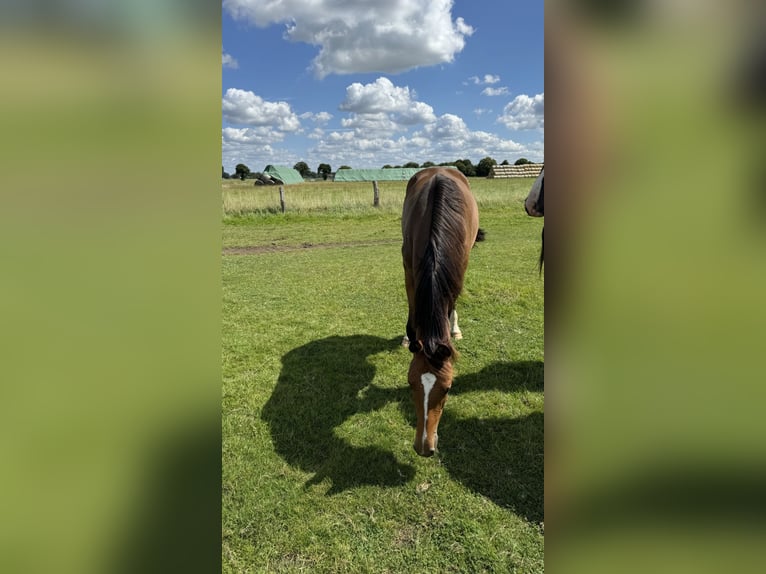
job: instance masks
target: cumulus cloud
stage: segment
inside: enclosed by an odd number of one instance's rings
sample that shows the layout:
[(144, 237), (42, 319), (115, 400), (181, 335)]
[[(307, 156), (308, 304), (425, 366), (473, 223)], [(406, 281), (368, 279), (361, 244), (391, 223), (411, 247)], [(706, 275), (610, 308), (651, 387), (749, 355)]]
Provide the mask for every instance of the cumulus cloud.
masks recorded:
[(521, 152), (526, 149), (524, 145), (509, 139), (504, 139), (495, 134), (479, 130), (475, 131), (470, 129), (462, 118), (453, 114), (443, 114), (437, 121), (424, 127), (422, 131), (413, 134), (413, 139), (421, 143), (428, 142), (433, 156), (454, 159), (461, 157), (475, 158), (475, 161), (485, 156), (498, 157)]
[(286, 132), (294, 132), (300, 130), (300, 121), (298, 117), (291, 109), (287, 102), (272, 102), (266, 101), (252, 92), (233, 88), (226, 90), (222, 103), (223, 118), (231, 124), (254, 126), (268, 126), (275, 130)]
[(481, 78), (477, 76), (473, 76), (469, 78), (469, 81), (477, 85), (485, 85), (498, 83), (500, 81), (500, 77), (498, 75), (486, 74)]
[(222, 66), (234, 69), (237, 69), (239, 66), (237, 60), (229, 54), (224, 51), (222, 53)]
[(326, 124), (333, 116), (332, 114), (323, 111), (323, 112), (314, 113), (312, 112), (305, 112), (299, 115), (299, 118), (305, 120), (310, 120), (314, 122), (319, 125)]
[(314, 114), (312, 120), (319, 124), (324, 124), (328, 122), (333, 116), (332, 114), (323, 111), (316, 114)]
[(279, 165), (287, 165), (292, 166), (298, 161), (305, 161), (306, 157), (299, 157), (289, 150), (268, 145), (259, 146), (250, 144), (236, 146), (228, 145), (224, 145), (222, 149), (222, 161), (226, 171), (233, 172), (236, 164), (243, 163), (249, 167), (252, 171), (259, 171), (263, 170), (265, 166), (270, 164)]
[(312, 130), (306, 137), (310, 139), (317, 140), (321, 140), (324, 136), (326, 131), (322, 129), (317, 127)]
[(233, 126), (222, 127), (222, 157), (225, 166), (233, 166), (237, 163), (244, 163), (254, 170), (262, 169), (262, 165), (299, 161), (291, 151), (274, 147), (285, 139), (287, 135), (301, 131), (300, 121), (287, 102), (269, 102), (250, 91), (233, 88), (227, 90), (222, 101), (222, 108), (224, 120)]
[(522, 95), (516, 97), (504, 107), (502, 115), (498, 117), (498, 121), (502, 123), (512, 130), (519, 130), (544, 129), (544, 94), (538, 94), (534, 96)]
[(408, 88), (395, 86), (388, 78), (380, 77), (374, 82), (369, 84), (353, 83), (346, 88), (346, 98), (338, 108), (343, 111), (352, 112), (357, 115), (385, 115), (398, 124), (411, 125), (435, 121), (436, 117), (431, 106), (422, 102), (417, 101), (415, 93)]
[(222, 129), (222, 139), (224, 143), (243, 144), (255, 144), (264, 145), (281, 141), (284, 139), (284, 133), (270, 129), (271, 128), (265, 126), (256, 128), (238, 128), (226, 127)]
[(340, 110), (362, 113), (370, 113), (399, 111), (407, 106), (411, 100), (409, 88), (396, 87), (388, 78), (380, 77), (374, 82), (366, 85), (356, 82), (346, 87), (346, 97), (339, 107)]
[(402, 131), (406, 129), (394, 121), (386, 114), (382, 113), (376, 114), (354, 114), (349, 118), (345, 118), (341, 120), (341, 127), (358, 132), (360, 137), (367, 139), (374, 136), (384, 137), (393, 135), (396, 131)]
[(319, 78), (334, 74), (374, 72), (396, 73), (419, 67), (451, 62), (465, 46), (465, 38), (473, 34), (474, 29), (459, 17), (452, 20), (452, 0), (368, 0), (364, 2), (355, 2), (331, 0), (283, 0), (279, 2), (267, 2), (263, 0), (223, 0), (223, 6), (233, 18), (250, 22), (261, 27), (279, 23), (286, 23), (285, 37), (289, 40), (319, 46), (319, 53), (310, 65)]
[(502, 87), (496, 88), (488, 87), (481, 91), (482, 95), (490, 96), (494, 96), (509, 95), (508, 87)]
[(262, 170), (265, 165), (285, 162), (294, 156), (289, 150), (277, 148), (272, 145), (279, 142), (284, 138), (284, 133), (273, 131), (266, 127), (248, 128), (232, 128), (228, 127), (222, 129), (222, 161), (228, 172), (233, 170), (236, 163), (243, 163), (254, 171)]
[[(300, 156), (283, 141), (289, 134), (272, 130), (266, 127), (244, 128), (233, 128), (227, 127), (222, 129), (222, 161), (226, 171), (233, 172), (236, 164), (243, 163), (254, 171), (259, 171), (269, 164), (293, 166), (297, 161), (308, 161), (309, 165), (315, 165), (328, 159), (307, 157), (306, 152), (301, 152)], [(306, 136), (315, 141), (321, 141), (325, 136), (323, 130), (316, 128)]]
[[(397, 136), (359, 128), (344, 132), (334, 131), (318, 141), (312, 153), (318, 157), (323, 157), (332, 162), (340, 162), (363, 166), (379, 166), (386, 163), (401, 164), (407, 161), (433, 161), (437, 163), (467, 157), (478, 161), (481, 157), (490, 156), (498, 159), (518, 155), (534, 158), (541, 154), (531, 153), (530, 146), (483, 131), (472, 131), (463, 119), (456, 115), (447, 113), (422, 126), (419, 130)], [(355, 125), (350, 120), (343, 125)]]

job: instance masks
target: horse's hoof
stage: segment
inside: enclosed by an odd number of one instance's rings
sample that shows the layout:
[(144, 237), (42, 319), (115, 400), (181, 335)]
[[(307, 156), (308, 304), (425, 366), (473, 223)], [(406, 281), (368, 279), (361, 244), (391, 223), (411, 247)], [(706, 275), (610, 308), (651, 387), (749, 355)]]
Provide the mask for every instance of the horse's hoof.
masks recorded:
[(461, 340), (463, 337), (462, 332), (454, 332), (456, 333), (452, 333), (453, 338), (456, 340)]
[(409, 348), (410, 342), (409, 338), (406, 336), (405, 336), (402, 341), (401, 344), (403, 347), (408, 348)]

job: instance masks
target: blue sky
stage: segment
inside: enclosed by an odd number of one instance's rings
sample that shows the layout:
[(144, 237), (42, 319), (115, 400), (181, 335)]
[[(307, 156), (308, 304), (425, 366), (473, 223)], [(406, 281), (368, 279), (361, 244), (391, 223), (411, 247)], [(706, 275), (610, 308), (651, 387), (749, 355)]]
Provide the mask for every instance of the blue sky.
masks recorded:
[(239, 162), (258, 172), (269, 164), (292, 166), (302, 160), (314, 171), (320, 163), (358, 168), (430, 161), (438, 163), (467, 157), (475, 163), (486, 156), (513, 162), (520, 157), (542, 162), (544, 137), (543, 0), (468, 1), (424, 0), (223, 0), (222, 31), (222, 148), (224, 168), (231, 173)]

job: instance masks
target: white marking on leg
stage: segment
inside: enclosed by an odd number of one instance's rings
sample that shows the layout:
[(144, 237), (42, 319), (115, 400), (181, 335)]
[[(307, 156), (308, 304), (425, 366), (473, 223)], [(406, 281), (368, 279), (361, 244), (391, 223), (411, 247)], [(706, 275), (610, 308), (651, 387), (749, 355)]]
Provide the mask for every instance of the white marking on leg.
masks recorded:
[(455, 308), (452, 312), (450, 316), (451, 330), (451, 334), (454, 338), (454, 339), (458, 340), (462, 339), (462, 333), (459, 327), (458, 322), (458, 315)]
[(431, 373), (424, 373), (421, 377), (421, 383), (423, 387), (424, 397), (424, 418), (422, 440), (422, 450), (425, 451), (425, 445), (427, 438), (428, 401), (430, 393), (436, 381), (436, 376)]

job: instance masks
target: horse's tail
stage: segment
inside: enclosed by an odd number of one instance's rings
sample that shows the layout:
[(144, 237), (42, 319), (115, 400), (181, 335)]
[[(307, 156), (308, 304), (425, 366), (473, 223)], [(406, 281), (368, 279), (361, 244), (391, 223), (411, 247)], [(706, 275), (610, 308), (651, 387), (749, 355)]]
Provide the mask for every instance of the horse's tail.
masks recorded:
[(462, 263), (466, 258), (462, 252), (465, 248), (464, 229), (463, 196), (453, 180), (437, 174), (429, 184), (429, 201), (431, 205), (431, 224), (430, 237), (422, 259), (415, 290), (415, 323), (420, 330), (419, 337), (422, 341), (424, 354), (435, 367), (440, 368), (445, 360), (455, 355), (455, 350), (451, 344), (448, 315), (453, 310), (463, 285), (463, 274)]

